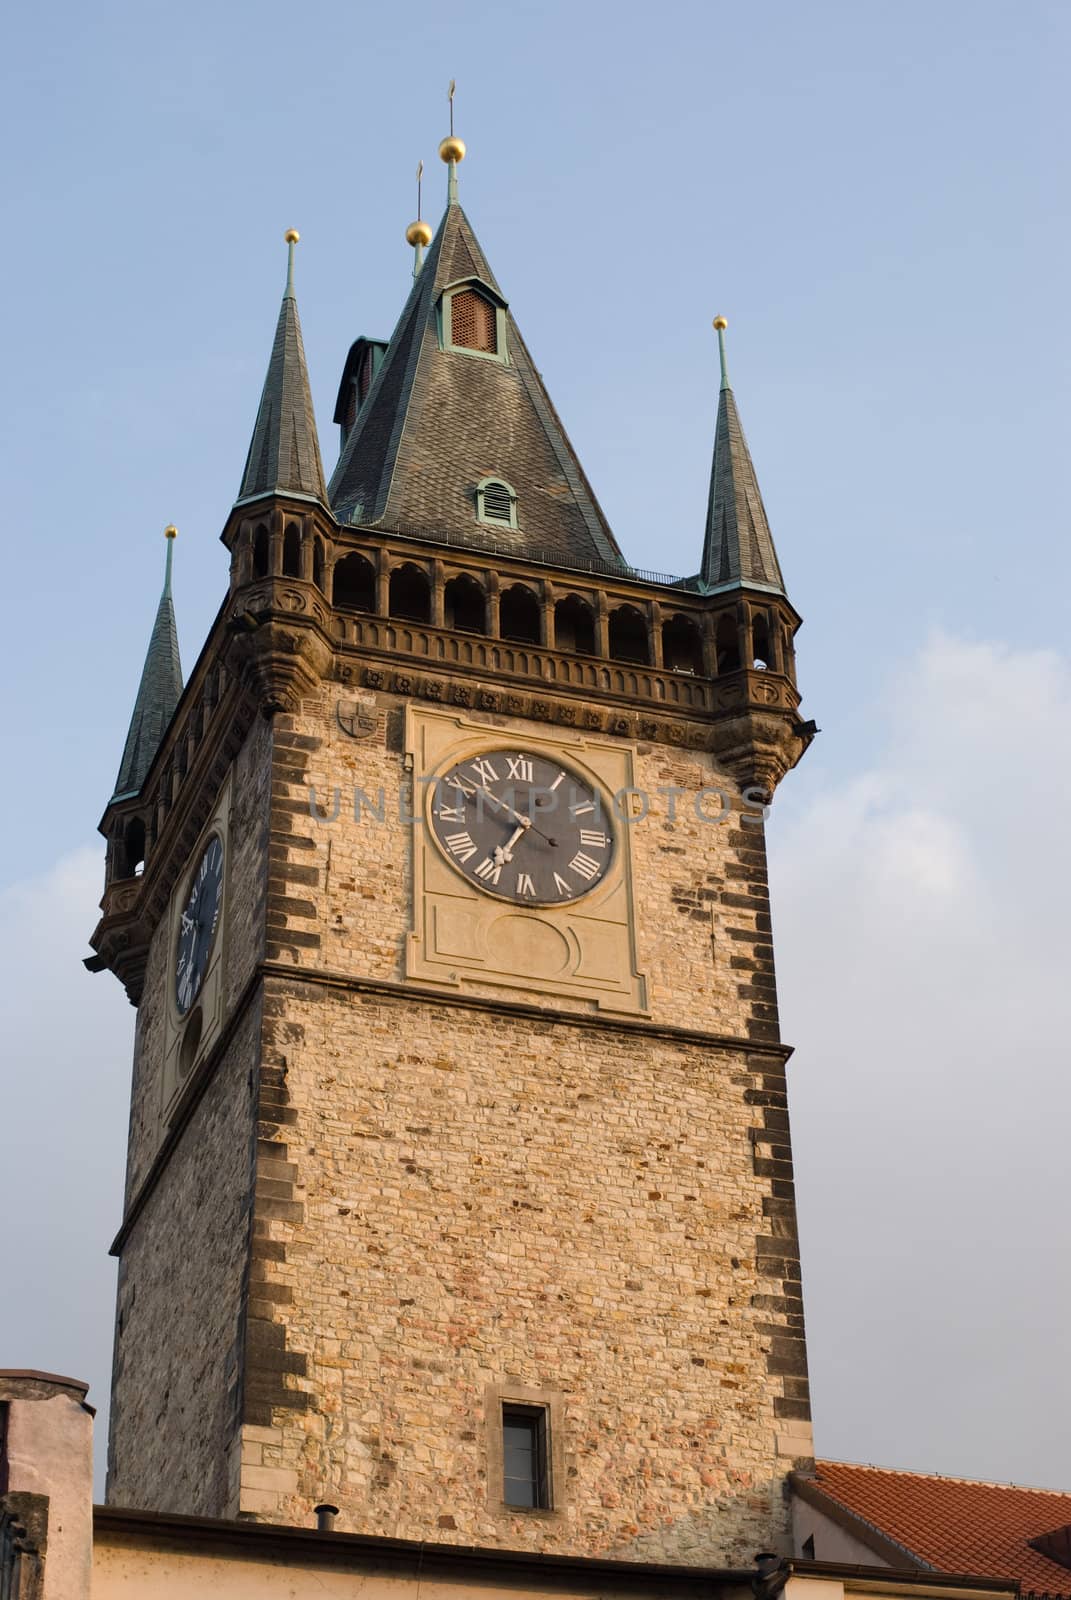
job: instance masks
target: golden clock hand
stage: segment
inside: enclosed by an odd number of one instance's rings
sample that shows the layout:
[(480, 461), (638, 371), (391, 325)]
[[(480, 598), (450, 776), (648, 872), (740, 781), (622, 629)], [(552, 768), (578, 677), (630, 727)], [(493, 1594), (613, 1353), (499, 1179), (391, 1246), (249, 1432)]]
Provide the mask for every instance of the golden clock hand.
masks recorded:
[(547, 834), (533, 822), (530, 817), (525, 817), (496, 796), (484, 785), (478, 783), (472, 793), (483, 793), (495, 807), (503, 811), (515, 821), (522, 830), (526, 832), (530, 830), (537, 834), (553, 847), (557, 845), (557, 840)]
[(533, 826), (530, 819), (524, 817), (505, 802), (497, 797), (484, 785), (476, 785), (476, 792), (484, 794), (496, 808), (505, 812), (519, 827), (523, 831)]
[(513, 857), (512, 853), (513, 847), (526, 831), (524, 826), (519, 825), (504, 846), (496, 846), (493, 853), (496, 864), (502, 865), (512, 861)]

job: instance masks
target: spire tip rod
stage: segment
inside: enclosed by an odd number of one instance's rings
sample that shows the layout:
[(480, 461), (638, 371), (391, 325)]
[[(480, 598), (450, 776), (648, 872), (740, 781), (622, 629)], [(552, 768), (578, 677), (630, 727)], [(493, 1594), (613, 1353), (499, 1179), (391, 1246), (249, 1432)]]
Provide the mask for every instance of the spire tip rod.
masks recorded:
[(284, 239), (288, 246), (288, 265), (286, 291), (286, 296), (294, 296), (294, 273), (295, 247), (301, 237), (297, 229), (289, 228), (284, 235)]
[(721, 388), (726, 391), (730, 386), (728, 375), (725, 339), (725, 331), (728, 325), (727, 320), (724, 316), (719, 315), (714, 318), (713, 325), (718, 337), (720, 365), (721, 371)]

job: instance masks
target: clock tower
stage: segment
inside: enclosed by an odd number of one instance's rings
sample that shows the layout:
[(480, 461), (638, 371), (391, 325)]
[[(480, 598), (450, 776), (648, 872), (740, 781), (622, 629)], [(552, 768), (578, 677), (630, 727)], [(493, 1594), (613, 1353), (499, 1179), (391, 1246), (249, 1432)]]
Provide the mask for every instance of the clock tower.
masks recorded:
[(329, 483), (323, 471), (290, 268), (244, 477), (222, 536), (230, 557), (229, 592), (183, 688), (167, 586), (118, 786), (104, 816), (108, 876), (90, 964), (118, 975), (138, 1011), (125, 1209), (115, 1246), (119, 1269), (108, 1497), (124, 1507), (303, 1524), (327, 1501), (347, 1531), (544, 1552), (731, 1566), (789, 1544), (785, 1477), (811, 1455), (798, 1249), (763, 839), (766, 804), (814, 732), (799, 716), (793, 641), (799, 620), (788, 599), (723, 357), (702, 570), (685, 579), (635, 568), (621, 554), (456, 193), (461, 140), (448, 139), (449, 202), (437, 232), (414, 223), (415, 281), (390, 339), (357, 338), (345, 359), (335, 415), (342, 448)]

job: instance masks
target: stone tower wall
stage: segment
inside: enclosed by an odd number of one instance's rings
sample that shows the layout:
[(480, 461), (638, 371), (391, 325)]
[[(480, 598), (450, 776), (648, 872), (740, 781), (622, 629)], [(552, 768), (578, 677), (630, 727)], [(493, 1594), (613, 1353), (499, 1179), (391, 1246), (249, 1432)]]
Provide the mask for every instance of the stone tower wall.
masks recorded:
[[(608, 1019), (576, 998), (512, 997), (491, 985), (468, 984), (439, 998), (407, 991), (403, 954), (412, 916), (410, 824), (401, 701), (365, 695), (363, 737), (345, 736), (328, 693), (297, 716), (276, 718), (259, 1172), (247, 1355), (240, 1505), (246, 1514), (303, 1522), (321, 1498), (339, 1503), (346, 1527), (371, 1533), (729, 1565), (788, 1535), (784, 1473), (811, 1453), (783, 1062), (777, 1031), (762, 829), (734, 816), (719, 826), (698, 820), (693, 797), (704, 787), (736, 793), (704, 754), (636, 747), (635, 774), (650, 814), (631, 828), (639, 969), (647, 976), (648, 1016)], [(546, 1397), (557, 1469), (551, 1512), (507, 1511), (491, 1490), (502, 1394)], [(536, 728), (487, 717), (488, 742), (522, 743)], [(385, 799), (383, 821), (353, 818), (353, 789)], [(329, 817), (340, 790), (338, 818), (318, 823), (310, 813), (310, 784)], [(681, 789), (671, 824), (665, 785)]]
[(108, 1501), (113, 1504), (194, 1514), (224, 1515), (238, 1507), (230, 1451), (239, 1417), (239, 1387), (254, 1175), (255, 1085), (261, 1049), (261, 996), (253, 978), (263, 951), (271, 736), (269, 723), (255, 721), (231, 771), (224, 983), (230, 1022), (203, 1092), (185, 1115), (165, 1117), (163, 1075), (167, 992), (173, 977), (173, 926), (165, 914), (153, 933), (136, 1031), (124, 1228), (121, 1237), (109, 1442)]
[[(227, 887), (228, 1032), (200, 1074), (186, 1116), (169, 1126), (159, 1119), (162, 1010), (173, 936), (162, 923), (152, 944), (139, 1022), (128, 1202), (121, 1266), (109, 1500), (139, 1507), (307, 1524), (318, 1500), (335, 1500), (347, 1530), (468, 1543), (728, 1565), (789, 1539), (784, 1476), (810, 1454), (802, 1309), (761, 818), (705, 753), (628, 743), (632, 775), (647, 815), (627, 827), (635, 918), (634, 960), (645, 1002), (626, 1016), (545, 985), (529, 994), (481, 980), (435, 990), (406, 974), (417, 848), (403, 698), (355, 691), (357, 738), (340, 725), (338, 684), (328, 684), (298, 712), (256, 722), (233, 769)], [(505, 1508), (495, 1486), (502, 1397), (544, 1401), (550, 1414), (554, 1508), (528, 1514)], [(485, 715), (488, 744), (524, 744), (541, 726)], [(354, 817), (356, 788), (384, 812)]]
[(250, 1237), (253, 1176), (252, 1078), (261, 1034), (260, 1004), (248, 1007), (193, 1114), (129, 1229), (120, 1260), (110, 1425), (107, 1497), (109, 1504), (155, 1511), (218, 1516), (235, 1513), (232, 1455), (238, 1419), (243, 1310)]

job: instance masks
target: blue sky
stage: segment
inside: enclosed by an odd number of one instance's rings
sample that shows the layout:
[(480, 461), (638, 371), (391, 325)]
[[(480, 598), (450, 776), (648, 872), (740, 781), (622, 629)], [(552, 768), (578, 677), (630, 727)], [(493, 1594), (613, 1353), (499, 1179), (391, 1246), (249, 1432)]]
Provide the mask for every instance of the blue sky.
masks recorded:
[[(1064, 1452), (1043, 1442), (1058, 1378), (1050, 1265), (1067, 1254), (1063, 1195), (1043, 1195), (1048, 1133), (1066, 1114), (1066, 933), (1053, 907), (1065, 847), (1057, 802), (1070, 788), (1066, 584), (1068, 6), (1054, 3), (738, 4), (347, 5), (61, 4), (9, 19), (0, 106), (7, 152), (4, 475), (8, 562), (9, 732), (0, 868), (16, 1113), (52, 1119), (49, 1160), (7, 1149), (34, 1243), (34, 1316), (12, 1329), (12, 1364), (67, 1368), (106, 1385), (111, 1279), (102, 1251), (117, 1220), (132, 1016), (112, 979), (84, 977), (78, 963), (95, 918), (96, 821), (111, 790), (162, 575), (164, 523), (179, 524), (175, 588), (184, 661), (190, 667), (227, 582), (219, 531), (239, 484), (285, 275), (284, 228), (301, 229), (297, 287), (326, 466), (337, 456), (333, 395), (351, 338), (389, 333), (408, 290), (416, 160), (426, 160), (425, 214), (437, 220), (444, 198), (445, 85), (457, 76), (457, 128), (468, 144), (460, 194), (620, 542), (637, 565), (690, 573), (701, 547), (716, 395), (715, 312), (729, 317), (729, 363), (792, 598), (803, 615), (799, 678), (823, 735), (781, 794), (771, 827), (787, 1035), (799, 1045), (794, 1094), (819, 1448), (858, 1459), (1071, 1485)], [(947, 1347), (902, 1307), (945, 1290), (955, 1268)], [(995, 1253), (987, 1203), (1007, 1186), (1006, 1249)], [(979, 1287), (1039, 1326), (992, 1323)], [(851, 1185), (855, 1248), (834, 1172)], [(69, 1314), (65, 1274), (76, 1273), (78, 1338)]]

